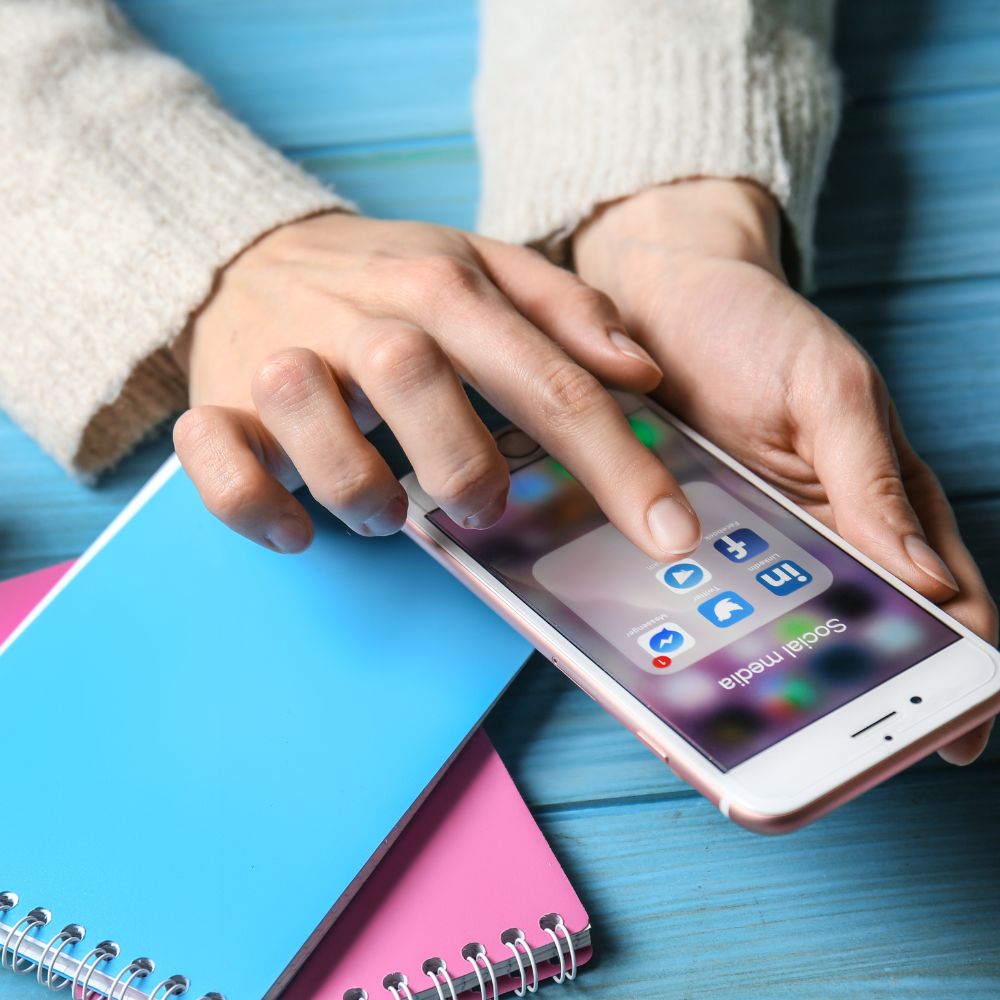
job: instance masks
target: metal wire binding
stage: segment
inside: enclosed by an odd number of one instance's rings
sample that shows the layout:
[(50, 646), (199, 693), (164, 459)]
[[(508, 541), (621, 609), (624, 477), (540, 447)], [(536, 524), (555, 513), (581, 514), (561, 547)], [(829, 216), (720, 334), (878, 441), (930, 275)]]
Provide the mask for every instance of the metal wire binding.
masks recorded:
[(458, 1000), (454, 984), (448, 972), (445, 961), (438, 957), (433, 957), (424, 961), (422, 965), (422, 971), (431, 978), (440, 1000), (446, 1000), (442, 991), (439, 976), (443, 976), (450, 992), (452, 1000)]
[[(517, 963), (521, 978), (521, 987), (514, 990), (517, 997), (523, 997), (528, 993), (536, 993), (539, 985), (539, 978), (537, 966), (533, 951), (527, 942), (523, 931), (518, 928), (508, 928), (501, 936), (501, 942), (511, 950)], [(522, 947), (529, 960), (533, 976), (533, 983), (528, 986), (526, 971), (522, 962), (522, 953), (518, 946)]]
[(131, 961), (128, 966), (121, 970), (113, 982), (107, 994), (108, 1000), (115, 1000), (115, 994), (125, 975), (130, 976), (122, 985), (121, 1000), (125, 1000), (132, 983), (137, 979), (143, 979), (150, 975), (155, 969), (155, 964), (152, 959), (145, 957), (140, 957)]
[[(8, 932), (0, 951), (0, 967), (7, 968), (20, 975), (26, 974), (34, 968), (35, 963), (30, 959), (19, 959), (18, 955), (25, 936), (32, 928), (47, 925), (51, 920), (51, 913), (43, 907), (36, 907), (14, 924)], [(7, 953), (10, 947), (11, 941), (16, 932), (17, 938), (9, 963), (7, 961)], [(19, 962), (25, 963), (22, 967)]]
[(484, 946), (478, 942), (471, 942), (462, 949), (462, 955), (473, 967), (480, 987), (482, 1000), (487, 1000), (486, 984), (483, 978), (479, 961), (483, 961), (490, 977), (493, 990), (492, 997), (496, 998), (498, 994), (498, 987), (494, 969), (489, 959)]
[(392, 994), (394, 1000), (401, 1000), (398, 990), (403, 989), (406, 1000), (414, 1000), (413, 995), (409, 988), (407, 976), (400, 972), (394, 972), (385, 976), (382, 983), (383, 987)]
[(369, 1000), (369, 996), (366, 990), (359, 987), (351, 988), (344, 992), (342, 1000)]
[[(120, 948), (116, 941), (104, 940), (97, 945), (80, 960), (72, 980), (71, 996), (80, 1000), (88, 1000), (90, 994), (89, 983), (94, 972), (100, 964), (112, 961), (120, 955)], [(93, 957), (93, 962), (81, 984), (80, 976), (87, 964)]]
[[(574, 980), (577, 970), (577, 964), (574, 947), (569, 933), (560, 915), (556, 913), (550, 913), (542, 917), (539, 921), (540, 928), (548, 933), (556, 946), (560, 964), (560, 973), (558, 977), (554, 977), (554, 982), (558, 984), (566, 980)], [(565, 958), (561, 943), (564, 939), (571, 961), (571, 969), (567, 972)], [(557, 930), (562, 932), (561, 939), (557, 934)]]
[[(72, 977), (56, 970), (64, 950), (81, 942), (86, 934), (85, 926), (75, 923), (67, 924), (62, 930), (47, 941), (38, 959), (20, 957), (20, 950), (26, 937), (34, 928), (48, 925), (52, 920), (51, 912), (43, 907), (36, 907), (9, 928), (0, 947), (0, 966), (22, 975), (34, 971), (38, 984), (53, 992), (58, 992), (70, 986), (73, 1000), (89, 1000), (96, 992), (90, 988), (90, 981), (99, 966), (117, 959), (121, 952), (119, 945), (111, 940), (101, 941), (76, 962), (76, 968)], [(106, 996), (107, 1000), (115, 1000), (120, 986), (121, 992), (116, 1000), (126, 1000), (132, 984), (151, 975), (155, 969), (155, 962), (151, 958), (141, 957), (134, 960), (116, 976)], [(175, 974), (162, 980), (147, 994), (148, 1000), (166, 1000), (184, 995), (191, 984), (185, 975)], [(13, 891), (0, 891), (0, 916), (18, 906), (20, 897)], [(203, 995), (199, 1000), (226, 1000), (222, 993), (210, 992)], [(358, 1000), (368, 1000), (366, 995)]]
[[(60, 976), (57, 983), (53, 984), (53, 977), (58, 960), (64, 949), (83, 940), (87, 930), (80, 924), (68, 924), (48, 942), (37, 963), (36, 979), (39, 985), (46, 987), (53, 992), (57, 992), (69, 985), (71, 981), (68, 977)], [(58, 942), (58, 946), (49, 960), (49, 952)]]
[(162, 988), (167, 987), (161, 999), (162, 1000), (169, 1000), (169, 998), (183, 995), (188, 990), (190, 983), (186, 976), (175, 974), (159, 982), (148, 995), (148, 1000), (157, 1000), (157, 995)]

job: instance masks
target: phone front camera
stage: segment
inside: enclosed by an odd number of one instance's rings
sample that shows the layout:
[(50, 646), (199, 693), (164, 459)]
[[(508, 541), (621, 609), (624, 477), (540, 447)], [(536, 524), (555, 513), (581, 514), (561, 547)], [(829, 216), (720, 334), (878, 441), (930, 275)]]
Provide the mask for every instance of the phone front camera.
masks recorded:
[(912, 704), (921, 704), (923, 699), (919, 696), (913, 696), (909, 699)]
[(884, 736), (884, 740), (887, 741), (891, 741), (893, 740), (893, 736), (888, 734)]

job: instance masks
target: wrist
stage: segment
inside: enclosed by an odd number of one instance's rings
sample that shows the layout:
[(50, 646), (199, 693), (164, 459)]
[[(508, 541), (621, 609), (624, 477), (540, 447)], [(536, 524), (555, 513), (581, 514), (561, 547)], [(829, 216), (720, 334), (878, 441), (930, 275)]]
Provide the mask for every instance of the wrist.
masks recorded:
[(653, 250), (657, 255), (677, 258), (706, 257), (748, 261), (781, 276), (781, 213), (773, 195), (751, 181), (699, 178), (650, 187), (621, 200), (603, 206), (580, 227), (572, 238), (574, 256), (583, 277), (590, 270), (602, 270), (601, 261), (612, 253), (620, 267), (627, 267), (629, 259)]

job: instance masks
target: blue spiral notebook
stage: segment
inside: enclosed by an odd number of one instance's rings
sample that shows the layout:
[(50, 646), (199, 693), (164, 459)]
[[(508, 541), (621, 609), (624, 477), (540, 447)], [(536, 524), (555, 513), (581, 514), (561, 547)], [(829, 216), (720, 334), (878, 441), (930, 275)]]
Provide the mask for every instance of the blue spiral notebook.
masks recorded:
[[(230, 1000), (260, 1000), (280, 993), (472, 730), (513, 677), (530, 650), (529, 645), (406, 538), (361, 539), (316, 508), (317, 538), (307, 554), (278, 557), (229, 531), (205, 512), (190, 481), (172, 458), (0, 650), (0, 681), (4, 702), (0, 732), (9, 797), (0, 824), (0, 946), (4, 963), (28, 967), (51, 942), (47, 958), (59, 972), (115, 999), (220, 993)], [(83, 941), (58, 933), (73, 921), (87, 929)], [(98, 946), (113, 939), (118, 954)]]

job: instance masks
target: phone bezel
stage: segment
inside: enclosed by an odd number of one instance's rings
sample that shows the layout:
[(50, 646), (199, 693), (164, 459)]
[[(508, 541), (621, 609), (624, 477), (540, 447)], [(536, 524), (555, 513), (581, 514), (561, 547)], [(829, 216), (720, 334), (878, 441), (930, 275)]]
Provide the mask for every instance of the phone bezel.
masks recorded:
[[(734, 820), (758, 832), (782, 832), (802, 825), (922, 757), (1000, 709), (1000, 657), (991, 646), (866, 556), (758, 476), (650, 399), (615, 393), (625, 415), (645, 406), (748, 482), (960, 635), (959, 641), (907, 669), (725, 772), (689, 743), (629, 691), (429, 520), (427, 515), (439, 505), (423, 491), (413, 473), (401, 480), (411, 500), (406, 532), (488, 602), (587, 693), (632, 731), (648, 748)], [(874, 726), (859, 740), (849, 735), (891, 711), (895, 713), (887, 724)], [(534, 461), (545, 452), (509, 460), (512, 470)], [(916, 693), (923, 699), (918, 707), (908, 701)], [(505, 426), (494, 433), (498, 438), (511, 429)]]

